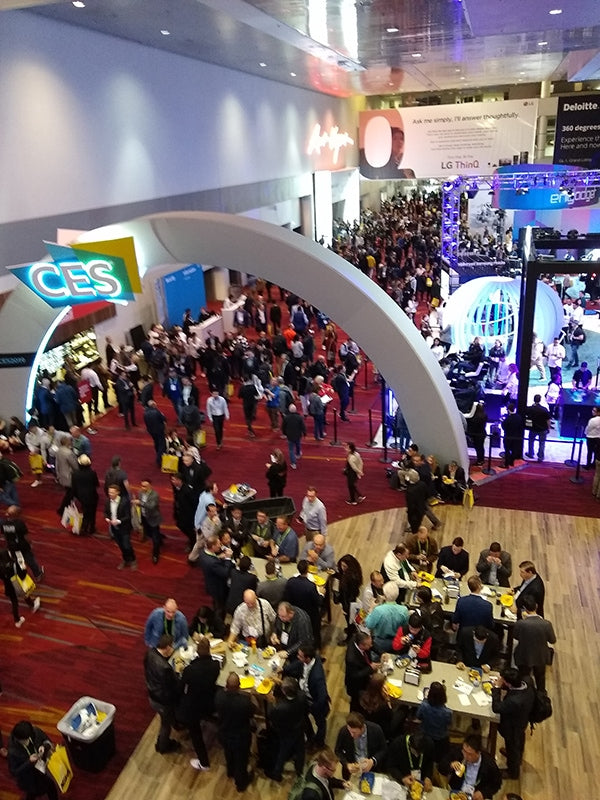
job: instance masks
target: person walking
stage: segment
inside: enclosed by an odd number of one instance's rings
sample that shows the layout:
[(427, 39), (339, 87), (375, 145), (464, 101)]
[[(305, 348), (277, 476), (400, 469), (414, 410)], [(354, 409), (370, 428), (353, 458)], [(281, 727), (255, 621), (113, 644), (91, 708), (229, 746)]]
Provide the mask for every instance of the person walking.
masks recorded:
[(297, 469), (297, 459), (302, 456), (301, 443), (302, 437), (306, 436), (306, 427), (302, 415), (298, 413), (296, 405), (291, 403), (283, 419), (282, 426), (282, 434), (287, 438), (291, 469)]
[(239, 676), (235, 672), (231, 672), (227, 678), (224, 691), (216, 697), (215, 705), (219, 720), (219, 730), (224, 749), (228, 777), (233, 778), (238, 792), (244, 792), (252, 781), (254, 776), (252, 772), (248, 772), (248, 765), (252, 735), (251, 726), (254, 714), (254, 706), (251, 698), (248, 694), (241, 692)]
[(150, 706), (159, 714), (160, 720), (159, 731), (155, 745), (156, 752), (163, 754), (181, 749), (179, 742), (171, 738), (171, 729), (175, 721), (175, 707), (178, 695), (178, 679), (169, 661), (174, 651), (172, 635), (164, 633), (160, 638), (156, 647), (147, 649), (144, 659), (144, 671)]
[[(28, 574), (24, 564), (20, 564), (16, 557), (8, 550), (4, 549), (0, 551), (0, 579), (3, 582), (5, 595), (11, 604), (14, 622), (16, 628), (21, 628), (25, 621), (25, 617), (20, 615), (18, 599), (12, 578), (16, 575), (23, 579)], [(24, 598), (32, 613), (36, 613), (39, 608), (41, 603), (40, 598), (28, 595)]]
[(279, 448), (274, 448), (271, 454), (269, 462), (265, 463), (266, 471), (265, 475), (269, 488), (271, 498), (279, 497), (283, 496), (287, 478), (287, 465), (283, 453)]
[(344, 470), (346, 476), (349, 498), (346, 503), (352, 505), (356, 505), (364, 501), (366, 497), (360, 494), (357, 485), (359, 479), (363, 477), (364, 472), (362, 459), (353, 442), (347, 442), (345, 446), (346, 452), (346, 464)]
[(82, 453), (78, 459), (79, 468), (72, 473), (72, 485), (73, 497), (81, 503), (82, 513), (82, 520), (79, 532), (80, 535), (91, 535), (96, 533), (96, 515), (98, 504), (98, 493), (99, 481), (97, 473), (92, 469), (90, 457)]
[(214, 389), (207, 400), (206, 407), (206, 414), (214, 429), (217, 447), (220, 450), (222, 446), (224, 421), (230, 419), (228, 404), (224, 397), (220, 395), (218, 391)]
[(121, 570), (128, 566), (131, 570), (137, 570), (137, 562), (135, 553), (131, 544), (131, 533), (132, 529), (131, 516), (131, 507), (129, 496), (120, 493), (119, 486), (113, 484), (108, 487), (108, 497), (105, 503), (105, 520), (109, 526), (111, 535), (115, 540), (122, 554), (122, 560), (117, 569)]
[(149, 538), (152, 542), (152, 560), (153, 564), (159, 563), (160, 549), (163, 537), (160, 530), (160, 524), (162, 520), (159, 504), (160, 500), (158, 493), (154, 490), (150, 479), (144, 478), (141, 482), (140, 489), (137, 498), (131, 502), (140, 509), (141, 520), (144, 537)]
[(157, 466), (161, 466), (162, 460), (162, 456), (166, 451), (166, 417), (158, 408), (154, 399), (149, 399), (146, 404), (144, 412), (144, 422), (147, 430), (153, 441), (156, 455), (156, 462)]

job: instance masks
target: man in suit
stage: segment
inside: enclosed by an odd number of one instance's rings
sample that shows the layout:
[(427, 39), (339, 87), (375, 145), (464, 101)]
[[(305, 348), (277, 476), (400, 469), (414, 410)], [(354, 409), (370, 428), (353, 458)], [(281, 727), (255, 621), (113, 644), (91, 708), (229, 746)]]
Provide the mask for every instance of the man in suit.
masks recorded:
[(300, 644), (313, 640), (312, 627), (308, 616), (306, 612), (286, 601), (282, 601), (279, 605), (271, 639), (271, 643), (279, 649), (286, 651), (287, 659), (295, 659)]
[(450, 750), (446, 759), (442, 760), (438, 766), (439, 773), (449, 778), (450, 789), (471, 795), (472, 800), (490, 800), (500, 790), (502, 783), (502, 775), (493, 757), (482, 749), (481, 734), (472, 733), (465, 736), (462, 747), (455, 747)]
[(171, 483), (173, 491), (173, 514), (175, 523), (181, 532), (185, 534), (188, 540), (188, 553), (192, 550), (196, 542), (196, 534), (194, 520), (197, 502), (197, 497), (194, 492), (188, 485), (184, 483), (182, 475), (179, 472), (171, 476)]
[(203, 570), (206, 590), (213, 600), (213, 608), (216, 614), (220, 619), (224, 618), (226, 601), (228, 593), (228, 582), (232, 566), (231, 557), (231, 550), (223, 550), (220, 540), (217, 536), (209, 536), (206, 542), (205, 548), (200, 552), (199, 559)]
[(359, 775), (366, 772), (383, 770), (387, 747), (385, 736), (380, 726), (375, 723), (366, 722), (361, 713), (351, 711), (346, 718), (346, 723), (339, 731), (336, 742), (335, 751), (341, 761), (343, 778), (347, 780), (352, 775)]
[(481, 551), (479, 557), (476, 567), (476, 571), (479, 575), (483, 584), (506, 587), (510, 586), (509, 579), (512, 573), (512, 562), (510, 553), (503, 551), (499, 542), (492, 542), (489, 548)]
[(300, 560), (297, 565), (299, 575), (288, 578), (284, 593), (283, 599), (303, 610), (308, 614), (312, 627), (314, 640), (318, 649), (320, 648), (321, 640), (321, 598), (315, 585), (308, 577), (308, 569), (309, 565), (307, 560)]
[[(300, 644), (296, 660), (286, 663), (283, 673), (297, 678), (301, 689), (306, 696), (308, 704), (306, 722), (307, 741), (309, 746), (320, 748), (325, 746), (327, 723), (330, 707), (330, 702), (323, 665), (321, 659), (317, 653), (313, 644), (307, 642)], [(309, 719), (309, 715), (313, 717), (316, 727), (315, 732)]]
[(516, 412), (516, 407), (514, 402), (509, 402), (507, 406), (507, 415), (501, 423), (504, 431), (504, 447), (505, 451), (504, 464), (505, 469), (514, 466), (515, 460), (522, 458), (523, 452), (523, 445), (524, 423), (521, 415)]
[(459, 658), (457, 665), (459, 669), (469, 668), (480, 669), (488, 673), (493, 667), (497, 659), (500, 648), (500, 641), (497, 635), (483, 626), (479, 625), (460, 628), (457, 641)]
[(548, 645), (556, 643), (556, 636), (551, 622), (542, 618), (537, 612), (537, 606), (535, 598), (527, 594), (523, 597), (522, 614), (522, 619), (516, 622), (513, 629), (513, 636), (517, 643), (514, 652), (514, 661), (519, 671), (521, 677), (530, 676), (532, 671), (535, 679), (536, 688), (541, 691), (545, 691), (545, 678), (546, 666), (550, 661), (551, 650)]
[(156, 752), (164, 754), (178, 750), (180, 746), (179, 742), (170, 738), (172, 725), (175, 721), (175, 707), (178, 694), (178, 685), (177, 677), (169, 662), (174, 651), (173, 644), (173, 637), (167, 633), (163, 633), (154, 647), (147, 649), (144, 659), (144, 668), (146, 684), (151, 707), (160, 715), (160, 726), (158, 735), (155, 745)]
[(137, 563), (135, 553), (131, 544), (131, 507), (129, 497), (120, 493), (119, 485), (111, 484), (108, 488), (108, 497), (105, 503), (105, 521), (110, 525), (110, 532), (120, 549), (122, 556), (122, 560), (117, 569), (128, 567), (133, 570), (137, 570)]
[(151, 481), (147, 478), (143, 478), (141, 482), (137, 499), (132, 500), (132, 503), (140, 509), (141, 519), (144, 537), (151, 539), (153, 548), (152, 561), (154, 564), (158, 563), (160, 552), (160, 548), (163, 538), (160, 529), (160, 524), (162, 519), (159, 504), (160, 499), (158, 493), (153, 489)]
[(531, 561), (527, 560), (519, 563), (519, 572), (522, 583), (514, 591), (515, 601), (513, 608), (513, 613), (517, 613), (518, 619), (522, 619), (522, 612), (525, 596), (528, 595), (534, 598), (537, 606), (537, 613), (540, 617), (544, 616), (545, 585), (542, 579), (537, 572), (534, 565)]
[(525, 742), (525, 734), (535, 697), (535, 693), (530, 678), (522, 679), (517, 668), (511, 667), (503, 670), (500, 678), (492, 690), (492, 710), (501, 717), (498, 729), (505, 741), (507, 768), (504, 777), (516, 781), (519, 777)]
[(220, 737), (224, 747), (228, 777), (233, 778), (238, 792), (244, 792), (254, 777), (253, 773), (248, 771), (248, 765), (251, 743), (251, 724), (254, 713), (254, 707), (250, 695), (240, 691), (240, 683), (238, 675), (232, 671), (227, 678), (225, 690), (216, 696), (215, 705), (219, 720), (219, 727)]
[(350, 642), (347, 649), (345, 659), (345, 686), (350, 699), (350, 709), (355, 710), (359, 708), (359, 695), (366, 687), (372, 674), (376, 672), (378, 665), (371, 660), (371, 653), (373, 642), (370, 632), (359, 631)]
[(144, 422), (147, 430), (153, 440), (156, 456), (156, 462), (159, 467), (161, 464), (162, 455), (166, 452), (166, 435), (165, 428), (166, 418), (158, 408), (154, 400), (150, 399), (147, 402), (144, 414)]
[(297, 776), (301, 776), (303, 772), (305, 756), (304, 730), (307, 704), (305, 693), (300, 690), (297, 680), (293, 677), (287, 676), (282, 679), (279, 695), (267, 710), (267, 718), (273, 732), (277, 738), (277, 745), (274, 766), (272, 770), (265, 769), (265, 775), (276, 782), (281, 782), (283, 768), (286, 762), (293, 758)]
[(452, 621), (453, 629), (457, 630), (461, 627), (482, 625), (489, 630), (493, 629), (494, 625), (492, 604), (487, 600), (480, 596), (482, 585), (481, 579), (476, 575), (469, 577), (467, 584), (471, 594), (458, 599)]

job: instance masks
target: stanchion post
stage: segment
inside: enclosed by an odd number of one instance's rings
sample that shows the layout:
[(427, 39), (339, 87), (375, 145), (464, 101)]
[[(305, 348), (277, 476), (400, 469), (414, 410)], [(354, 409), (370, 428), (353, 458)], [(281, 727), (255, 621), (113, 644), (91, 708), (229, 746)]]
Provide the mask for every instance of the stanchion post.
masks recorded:
[(380, 397), (381, 403), (381, 422), (382, 434), (383, 454), (383, 458), (379, 459), (384, 463), (388, 463), (387, 431), (386, 426), (386, 405), (385, 401), (386, 397), (386, 389), (387, 385), (385, 380), (381, 379), (381, 393)]
[(333, 438), (330, 442), (330, 445), (335, 446), (341, 444), (337, 437), (338, 419), (337, 420), (338, 415), (338, 411), (335, 407), (333, 410)]
[(571, 454), (570, 458), (565, 460), (564, 463), (567, 466), (572, 467), (576, 467), (578, 463), (574, 458), (576, 444), (581, 434), (579, 420), (579, 414), (578, 417), (578, 421), (575, 428), (575, 433), (573, 439), (572, 445)]
[(368, 411), (369, 433), (369, 441), (366, 446), (369, 447), (373, 447), (374, 445), (373, 427), (372, 414), (372, 410), (370, 407)]
[(580, 474), (580, 467), (582, 451), (583, 439), (580, 438), (579, 441), (578, 455), (576, 465), (576, 471), (574, 476), (570, 478), (570, 482), (576, 484), (580, 484), (584, 482), (583, 478)]
[(482, 473), (488, 475), (496, 475), (496, 470), (491, 466), (492, 450), (492, 444), (491, 439), (492, 437), (488, 434), (489, 447), (488, 448), (488, 460), (487, 467), (482, 469)]
[[(364, 376), (364, 389), (366, 390), (368, 387), (368, 365), (369, 361), (368, 357), (365, 356), (364, 365), (365, 365)], [(596, 380), (596, 387), (597, 385), (598, 377)]]

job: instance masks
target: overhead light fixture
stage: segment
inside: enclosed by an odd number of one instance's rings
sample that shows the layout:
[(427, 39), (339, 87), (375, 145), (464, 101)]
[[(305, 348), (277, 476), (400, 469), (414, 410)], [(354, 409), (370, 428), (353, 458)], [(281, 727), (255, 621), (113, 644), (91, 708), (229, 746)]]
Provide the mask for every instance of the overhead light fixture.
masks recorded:
[(72, 5), (77, 8), (85, 8), (85, 3), (81, 0), (73, 0)]
[(264, 62), (259, 62), (259, 66), (264, 68), (265, 67), (268, 65)]
[(414, 53), (412, 53), (412, 57), (415, 58), (421, 58), (422, 56), (422, 54), (418, 52)]
[(559, 15), (562, 13), (562, 9), (558, 8), (557, 8), (550, 10), (548, 13), (551, 15)]
[(522, 76), (526, 74), (524, 71), (521, 71), (519, 74)]
[(170, 31), (166, 29), (163, 29), (160, 31), (161, 35), (165, 36), (169, 36), (170, 35)]
[(546, 41), (541, 41), (537, 43), (540, 47), (548, 45), (548, 42)]
[(466, 77), (465, 76), (461, 76), (460, 80), (461, 79), (462, 80), (466, 80)]
[(461, 68), (457, 67), (456, 69), (455, 67), (455, 72), (457, 73), (461, 72)]
[(391, 33), (390, 34), (399, 32), (399, 28), (395, 27), (396, 26), (391, 26), (386, 29), (387, 33)]
[(290, 72), (290, 76), (292, 77), (296, 77), (298, 75), (294, 72)]

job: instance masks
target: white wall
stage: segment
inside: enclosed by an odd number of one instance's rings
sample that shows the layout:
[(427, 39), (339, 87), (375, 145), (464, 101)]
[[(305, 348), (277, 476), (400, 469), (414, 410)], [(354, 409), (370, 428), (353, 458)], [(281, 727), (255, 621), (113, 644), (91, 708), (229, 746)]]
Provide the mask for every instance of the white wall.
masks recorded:
[[(301, 175), (323, 167), (322, 162), (306, 154), (307, 141), (316, 122), (352, 131), (356, 126), (353, 103), (170, 54), (39, 17), (25, 11), (3, 12), (0, 28), (0, 176), (0, 223), (46, 216), (192, 192)], [(356, 163), (356, 150), (344, 150), (348, 166)]]

